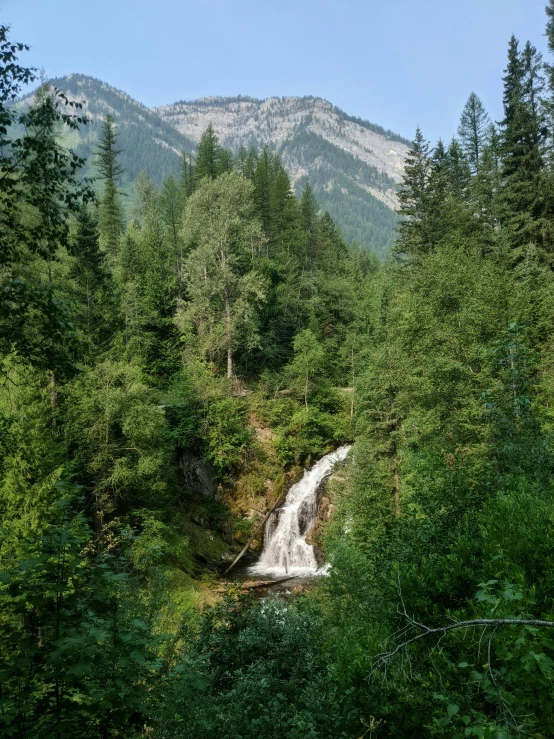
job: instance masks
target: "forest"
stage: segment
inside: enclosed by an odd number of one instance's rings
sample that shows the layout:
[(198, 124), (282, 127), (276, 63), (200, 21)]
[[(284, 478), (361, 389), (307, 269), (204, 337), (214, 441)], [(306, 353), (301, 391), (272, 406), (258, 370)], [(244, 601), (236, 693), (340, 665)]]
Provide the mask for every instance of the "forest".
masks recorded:
[[(546, 35), (551, 56), (546, 62), (532, 43), (510, 38), (503, 82), (503, 121), (493, 122), (475, 92), (468, 97), (455, 139), (431, 145), (418, 129), (406, 162), (395, 244), (385, 259), (346, 241), (329, 214), (320, 209), (309, 181), (297, 198), (279, 156), (267, 149), (227, 151), (209, 126), (194, 153), (183, 151), (180, 174), (158, 185), (141, 172), (135, 179), (133, 205), (128, 205), (117, 121), (108, 114), (89, 162), (68, 148), (72, 132), (89, 125), (81, 106), (53, 85), (39, 84), (29, 105), (22, 102), (23, 91), (39, 82), (38, 72), (24, 65), (27, 48), (0, 25), (0, 734), (19, 739), (213, 739), (511, 738), (554, 737), (554, 0), (546, 10)], [(223, 572), (241, 549), (260, 546), (259, 524), (291, 484), (320, 457), (348, 442), (353, 449), (328, 483), (333, 514), (317, 536), (330, 571), (292, 598), (259, 597)]]

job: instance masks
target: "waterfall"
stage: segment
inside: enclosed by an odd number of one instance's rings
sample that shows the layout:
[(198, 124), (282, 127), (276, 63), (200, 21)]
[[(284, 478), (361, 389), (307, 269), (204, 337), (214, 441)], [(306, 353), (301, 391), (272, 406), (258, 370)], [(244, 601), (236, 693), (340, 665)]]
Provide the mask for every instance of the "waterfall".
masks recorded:
[(258, 562), (249, 568), (249, 572), (261, 575), (282, 576), (293, 575), (304, 576), (315, 575), (319, 570), (312, 546), (306, 542), (305, 537), (316, 520), (318, 507), (317, 490), (325, 478), (329, 476), (335, 464), (345, 459), (351, 446), (346, 445), (325, 456), (310, 469), (305, 472), (301, 480), (290, 488), (284, 504), (271, 514), (265, 526), (263, 551)]

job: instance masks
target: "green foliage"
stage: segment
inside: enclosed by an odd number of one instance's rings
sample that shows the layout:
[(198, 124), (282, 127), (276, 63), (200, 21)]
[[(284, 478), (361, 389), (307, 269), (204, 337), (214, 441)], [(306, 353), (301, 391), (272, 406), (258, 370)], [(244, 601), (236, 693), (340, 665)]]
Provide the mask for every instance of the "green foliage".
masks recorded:
[(344, 441), (346, 434), (344, 427), (333, 415), (323, 412), (316, 408), (301, 408), (292, 415), (285, 426), (281, 429), (277, 442), (277, 448), (281, 458), (285, 464), (309, 463), (329, 452), (331, 448)]
[(252, 432), (247, 423), (245, 405), (240, 399), (229, 397), (213, 399), (208, 405), (205, 423), (206, 427), (206, 455), (212, 464), (217, 478), (224, 479), (238, 468), (252, 442)]
[[(336, 686), (327, 678), (324, 655), (319, 646), (323, 637), (316, 610), (312, 607), (289, 608), (274, 600), (248, 604), (232, 593), (221, 604), (205, 613), (198, 636), (190, 641), (175, 669), (184, 676), (179, 679), (186, 691), (173, 693), (168, 712), (172, 717), (161, 724), (153, 735), (161, 737), (233, 737), (239, 735), (243, 737), (310, 737), (327, 738), (352, 735), (343, 732), (345, 728), (355, 726), (354, 713), (347, 700), (339, 704)], [(202, 658), (201, 682), (197, 682), (194, 690), (186, 689), (187, 676)]]
[(9, 41), (7, 26), (0, 26), (0, 169), (2, 173), (0, 196), (0, 271), (2, 285), (0, 296), (0, 351), (4, 355), (14, 351), (38, 367), (52, 369), (56, 367), (59, 373), (72, 374), (79, 352), (79, 345), (71, 322), (68, 301), (56, 280), (52, 279), (52, 266), (59, 248), (68, 247), (71, 215), (92, 199), (93, 194), (87, 183), (78, 183), (78, 174), (85, 161), (58, 143), (57, 134), (64, 127), (74, 130), (86, 120), (78, 113), (61, 113), (61, 105), (69, 104), (72, 111), (82, 106), (70, 103), (60, 90), (38, 89), (33, 106), (23, 111), (13, 104), (24, 85), (36, 79), (34, 70), (20, 66), (17, 61), (17, 53), (28, 47)]
[(145, 384), (140, 368), (130, 363), (106, 360), (81, 376), (68, 390), (67, 427), (68, 441), (76, 451), (77, 460), (82, 468), (93, 498), (97, 516), (144, 505), (160, 504), (166, 501), (171, 489), (171, 469), (169, 465), (172, 450), (167, 424), (154, 392)]
[[(458, 141), (431, 147), (418, 130), (400, 194), (402, 220), (393, 256), (385, 263), (347, 243), (316, 198), (322, 187), (305, 183), (299, 200), (276, 153), (241, 150), (236, 157), (220, 147), (212, 128), (203, 135), (196, 160), (184, 155), (181, 182), (167, 177), (161, 193), (145, 173), (137, 178), (132, 220), (124, 229), (116, 210), (120, 157), (113, 120), (105, 121), (98, 170), (106, 185), (98, 224), (86, 205), (91, 193), (75, 179), (83, 162), (59, 145), (60, 131), (80, 121), (59, 114), (54, 96), (42, 89), (28, 112), (9, 104), (34, 73), (17, 65), (17, 50), (1, 29), (0, 129), (6, 185), (2, 192), (2, 276), (7, 287), (1, 309), (0, 464), (0, 735), (20, 736), (298, 737), (548, 737), (554, 733), (552, 598), (554, 590), (553, 320), (551, 102), (538, 51), (512, 39), (504, 82), (504, 120), (496, 132), (474, 94), (463, 111)], [(334, 517), (323, 538), (333, 568), (308, 596), (290, 603), (246, 598), (234, 590), (200, 617), (191, 610), (203, 586), (190, 580), (228, 555), (237, 539), (253, 532), (257, 515), (242, 514), (263, 496), (274, 470), (309, 463), (355, 436), (352, 462), (329, 485)], [(215, 497), (201, 496), (187, 476), (187, 458), (211, 476)], [(296, 143), (305, 153), (327, 145), (299, 133)], [(337, 155), (336, 169), (350, 167), (361, 183), (366, 169)], [(158, 636), (180, 613), (186, 616), (169, 641)], [(392, 223), (384, 217), (375, 245)], [(73, 323), (65, 318), (70, 300), (75, 302)], [(375, 187), (391, 184), (372, 172)]]
[(119, 157), (121, 150), (116, 148), (118, 136), (112, 114), (107, 114), (102, 129), (102, 134), (99, 141), (96, 153), (96, 164), (99, 178), (104, 182), (104, 189), (100, 203), (99, 214), (99, 226), (103, 247), (107, 251), (114, 261), (116, 261), (120, 236), (123, 224), (120, 200), (120, 194), (118, 188), (118, 181), (123, 173), (123, 169), (119, 162)]
[(147, 713), (156, 673), (161, 666), (155, 652), (149, 624), (133, 613), (132, 584), (127, 574), (114, 567), (114, 562), (108, 556), (91, 568), (85, 550), (90, 541), (90, 533), (82, 516), (73, 516), (62, 499), (55, 523), (44, 526), (35, 536), (15, 537), (9, 526), (1, 531), (0, 603), (2, 655), (0, 673), (2, 692), (0, 703), (0, 737), (47, 737), (118, 736), (124, 731), (126, 736), (138, 736)]

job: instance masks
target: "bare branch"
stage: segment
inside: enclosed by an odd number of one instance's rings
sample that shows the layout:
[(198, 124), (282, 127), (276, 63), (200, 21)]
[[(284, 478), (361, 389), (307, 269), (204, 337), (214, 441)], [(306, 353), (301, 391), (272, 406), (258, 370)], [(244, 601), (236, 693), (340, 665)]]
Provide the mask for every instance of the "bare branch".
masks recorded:
[(404, 650), (411, 644), (423, 638), (437, 635), (442, 637), (447, 633), (451, 631), (481, 626), (486, 628), (491, 627), (495, 630), (503, 626), (520, 626), (524, 625), (542, 628), (554, 628), (554, 621), (548, 621), (536, 619), (518, 619), (514, 618), (496, 619), (489, 619), (485, 618), (460, 621), (456, 621), (451, 624), (435, 628), (431, 628), (419, 623), (413, 619), (404, 611), (402, 615), (407, 619), (410, 627), (421, 629), (419, 633), (397, 645), (394, 649), (375, 656), (374, 659), (376, 666), (380, 665), (387, 662), (398, 653)]

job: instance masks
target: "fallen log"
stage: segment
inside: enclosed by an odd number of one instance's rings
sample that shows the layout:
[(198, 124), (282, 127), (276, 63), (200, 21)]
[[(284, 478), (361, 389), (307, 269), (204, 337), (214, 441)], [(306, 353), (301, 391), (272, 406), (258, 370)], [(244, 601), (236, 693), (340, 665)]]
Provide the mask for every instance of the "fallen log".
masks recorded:
[(264, 587), (271, 586), (291, 580), (296, 578), (294, 575), (276, 580), (245, 581), (241, 586), (242, 589), (251, 589)]
[(285, 497), (285, 494), (282, 494), (277, 501), (256, 529), (253, 534), (240, 552), (223, 574), (226, 575), (237, 563), (242, 557), (263, 526), (264, 526), (269, 517), (283, 501)]

